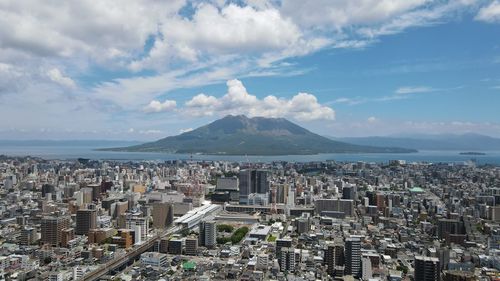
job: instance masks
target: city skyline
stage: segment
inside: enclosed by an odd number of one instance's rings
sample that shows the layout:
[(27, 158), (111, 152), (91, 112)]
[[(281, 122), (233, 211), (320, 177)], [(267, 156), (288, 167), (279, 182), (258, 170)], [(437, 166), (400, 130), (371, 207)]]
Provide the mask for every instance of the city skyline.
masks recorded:
[(88, 1), (38, 5), (30, 1), (6, 1), (0, 4), (0, 117), (7, 121), (0, 125), (0, 139), (105, 139), (154, 140), (198, 127), (229, 114), (244, 114), (249, 116), (284, 117), (322, 135), (343, 136), (394, 135), (417, 133), (477, 133), (500, 137), (500, 116), (496, 105), (500, 104), (500, 1), (441, 1), (412, 0), (408, 1), (271, 1), (259, 0), (237, 1), (179, 1), (133, 1), (122, 5), (114, 1), (98, 4)]

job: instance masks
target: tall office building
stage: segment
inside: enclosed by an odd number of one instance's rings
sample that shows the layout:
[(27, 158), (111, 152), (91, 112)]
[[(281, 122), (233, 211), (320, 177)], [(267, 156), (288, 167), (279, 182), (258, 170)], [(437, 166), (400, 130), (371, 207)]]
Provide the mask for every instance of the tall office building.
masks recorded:
[(82, 209), (77, 211), (76, 216), (76, 225), (75, 234), (78, 235), (88, 235), (89, 230), (97, 227), (97, 211), (94, 209)]
[(205, 246), (205, 234), (204, 236), (205, 230), (205, 222), (203, 221), (202, 220), (199, 224), (199, 229), (198, 242), (199, 246)]
[(268, 193), (270, 189), (269, 180), (269, 172), (264, 170), (258, 170), (256, 171), (255, 172), (255, 189), (254, 193), (263, 194), (264, 194)]
[(154, 203), (152, 209), (153, 224), (153, 228), (161, 229), (170, 226), (173, 222), (173, 205), (170, 203), (163, 202), (165, 203)]
[(440, 281), (440, 268), (439, 259), (433, 257), (415, 256), (414, 273), (414, 281)]
[(68, 216), (50, 216), (46, 217), (43, 217), (41, 221), (41, 240), (42, 244), (47, 244), (53, 246), (59, 246), (62, 241), (62, 230), (70, 227), (71, 222), (71, 218)]
[(248, 204), (248, 196), (251, 192), (252, 194), (251, 179), (252, 171), (250, 170), (241, 170), (239, 173), (239, 203), (242, 204)]
[(359, 276), (361, 269), (361, 240), (359, 237), (355, 237), (351, 236), (352, 237), (347, 238), (345, 242), (345, 274), (355, 276)]
[(255, 170), (247, 169), (245, 170), (241, 170), (238, 178), (239, 180), (240, 204), (248, 204), (248, 196), (253, 193), (262, 194), (269, 193), (270, 188), (269, 177), (269, 172), (264, 170)]
[(214, 221), (207, 221), (209, 222), (205, 222), (205, 229), (204, 233), (205, 239), (204, 237), (206, 247), (214, 247), (216, 244), (216, 233), (217, 235), (216, 222)]

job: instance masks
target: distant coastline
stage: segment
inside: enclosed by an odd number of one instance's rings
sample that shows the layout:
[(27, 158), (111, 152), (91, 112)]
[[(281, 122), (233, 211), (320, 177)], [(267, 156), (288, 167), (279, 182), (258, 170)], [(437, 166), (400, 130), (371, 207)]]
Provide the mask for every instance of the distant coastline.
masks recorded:
[(458, 154), (462, 155), (466, 155), (477, 156), (486, 155), (486, 153), (480, 152), (461, 152)]

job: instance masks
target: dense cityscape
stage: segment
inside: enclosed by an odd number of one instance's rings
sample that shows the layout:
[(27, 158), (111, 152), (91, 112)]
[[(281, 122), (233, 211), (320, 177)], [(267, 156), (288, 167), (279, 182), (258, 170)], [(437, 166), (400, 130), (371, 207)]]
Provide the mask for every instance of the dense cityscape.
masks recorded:
[(8, 0), (0, 0), (0, 209), (0, 281), (208, 281), (231, 280), (254, 281), (500, 281), (500, 0)]
[(0, 162), (0, 226), (0, 275), (5, 280), (317, 280), (398, 280), (453, 281), (494, 280), (499, 277), (500, 263), (500, 168), (493, 166), (476, 166), (474, 162), (458, 163), (407, 163), (395, 160), (388, 163), (342, 163), (333, 161), (304, 163), (237, 163), (204, 161), (127, 162), (79, 160), (44, 160), (39, 158), (3, 156)]

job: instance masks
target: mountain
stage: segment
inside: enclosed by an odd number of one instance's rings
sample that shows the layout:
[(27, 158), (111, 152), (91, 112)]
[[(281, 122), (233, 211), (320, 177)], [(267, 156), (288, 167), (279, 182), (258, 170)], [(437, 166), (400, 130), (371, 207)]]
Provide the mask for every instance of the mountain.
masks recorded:
[(360, 137), (332, 138), (333, 140), (347, 142), (359, 145), (376, 146), (387, 146), (402, 147), (420, 150), (441, 150), (464, 151), (500, 151), (500, 139), (478, 134), (469, 133), (458, 135), (452, 134), (430, 135), (414, 135), (398, 137)]
[(416, 151), (411, 149), (365, 146), (355, 145), (330, 139), (313, 133), (283, 118), (267, 118), (259, 117), (249, 118), (243, 115), (235, 116), (230, 115), (197, 129), (174, 136), (167, 137), (157, 141), (133, 146), (103, 150), (124, 151), (152, 152), (187, 153), (242, 155), (299, 155), (325, 153), (407, 153)]

